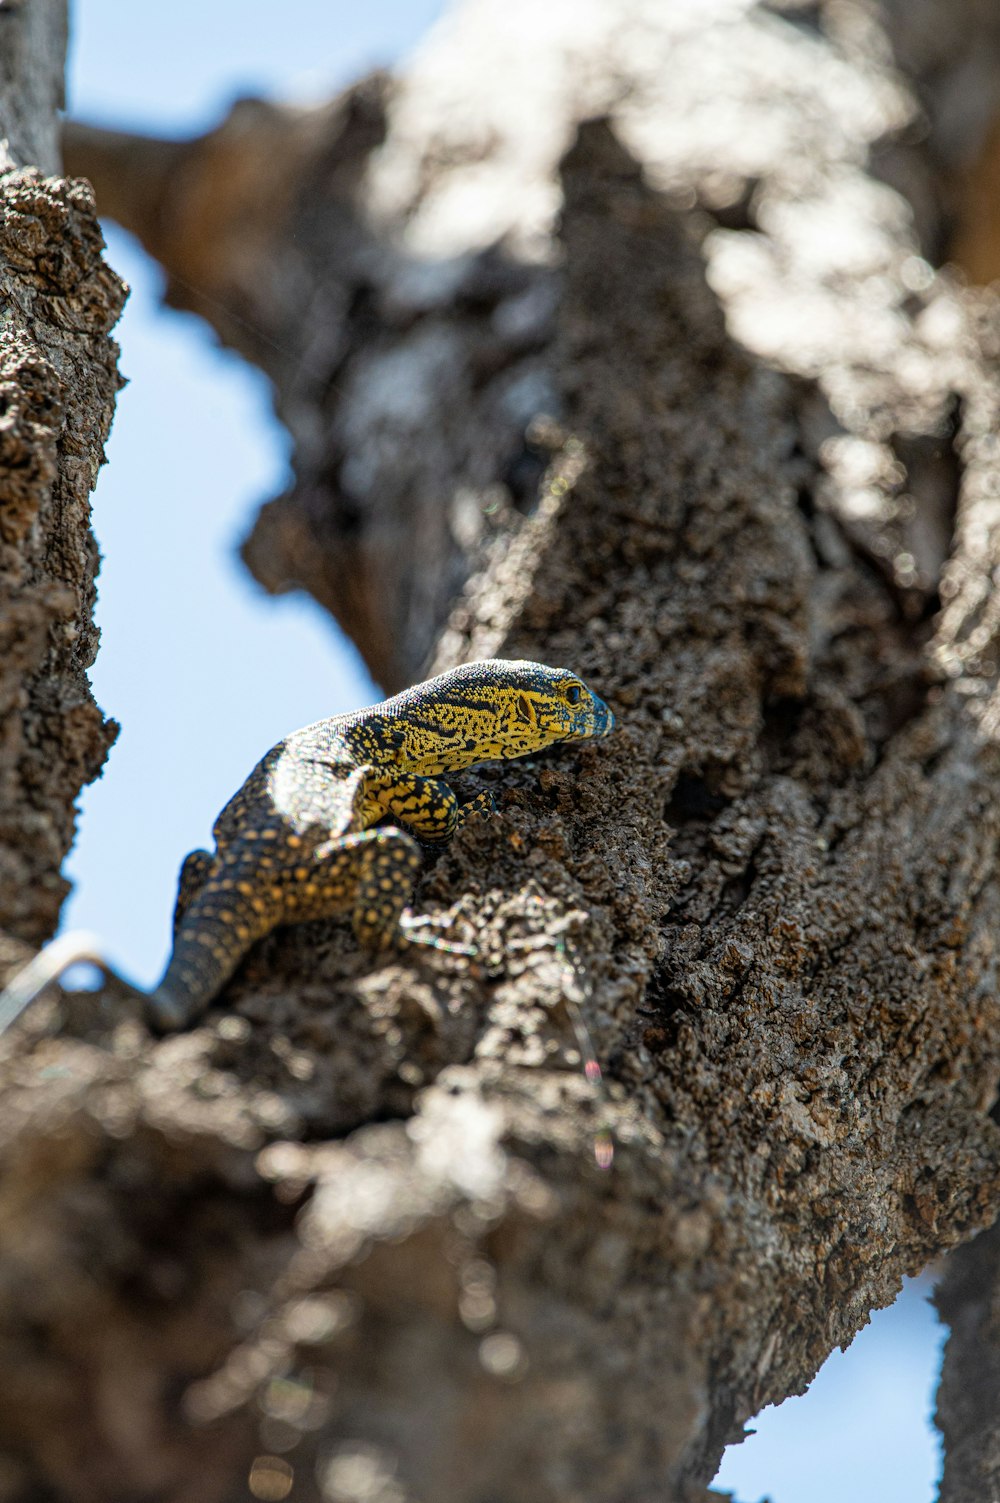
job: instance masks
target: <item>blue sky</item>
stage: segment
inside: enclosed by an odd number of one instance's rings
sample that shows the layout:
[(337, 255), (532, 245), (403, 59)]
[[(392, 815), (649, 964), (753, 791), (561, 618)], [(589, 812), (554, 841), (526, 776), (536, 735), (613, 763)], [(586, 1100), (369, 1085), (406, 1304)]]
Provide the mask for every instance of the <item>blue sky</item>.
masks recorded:
[[(64, 913), (64, 927), (94, 929), (124, 972), (144, 986), (156, 981), (165, 959), (178, 866), (187, 850), (209, 842), (213, 817), (265, 749), (293, 727), (378, 698), (358, 656), (325, 614), (304, 598), (263, 596), (234, 555), (259, 503), (282, 489), (287, 471), (288, 439), (274, 421), (264, 378), (221, 350), (199, 320), (158, 309), (159, 273), (127, 237), (108, 226), (109, 259), (134, 289), (118, 333), (127, 378), (95, 498), (95, 527), (104, 556), (97, 613), (104, 637), (92, 678), (99, 704), (124, 725), (103, 777), (84, 794), (79, 837), (67, 870), (77, 886)], [(95, 122), (181, 136), (213, 125), (239, 93), (321, 99), (372, 66), (393, 64), (420, 39), (440, 9), (440, 0), (238, 0), (173, 0), (167, 5), (78, 0), (73, 9), (68, 95), (71, 111)], [(758, 1416), (754, 1438), (727, 1452), (718, 1481), (746, 1503), (844, 1503), (932, 1503), (939, 1451), (928, 1423), (942, 1334), (920, 1283), (872, 1321), (846, 1354), (834, 1353), (806, 1395)]]
[(945, 1331), (927, 1300), (930, 1286), (926, 1280), (911, 1281), (893, 1307), (877, 1312), (845, 1353), (832, 1353), (805, 1395), (766, 1409), (748, 1426), (756, 1432), (752, 1438), (727, 1450), (714, 1486), (734, 1491), (741, 1503), (755, 1503), (765, 1496), (780, 1503), (933, 1503), (940, 1460), (938, 1441), (930, 1423)]

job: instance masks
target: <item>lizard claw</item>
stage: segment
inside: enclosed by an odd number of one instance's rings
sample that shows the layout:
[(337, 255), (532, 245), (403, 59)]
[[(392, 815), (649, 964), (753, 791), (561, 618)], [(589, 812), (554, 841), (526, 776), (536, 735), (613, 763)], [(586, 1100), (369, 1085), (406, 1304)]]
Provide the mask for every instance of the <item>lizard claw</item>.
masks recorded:
[(446, 953), (475, 958), (479, 952), (475, 947), (447, 940), (434, 935), (421, 934), (419, 930), (429, 928), (450, 928), (453, 922), (450, 917), (439, 917), (428, 915), (417, 916), (406, 913), (400, 916), (399, 925), (406, 943), (419, 944), (434, 948)]

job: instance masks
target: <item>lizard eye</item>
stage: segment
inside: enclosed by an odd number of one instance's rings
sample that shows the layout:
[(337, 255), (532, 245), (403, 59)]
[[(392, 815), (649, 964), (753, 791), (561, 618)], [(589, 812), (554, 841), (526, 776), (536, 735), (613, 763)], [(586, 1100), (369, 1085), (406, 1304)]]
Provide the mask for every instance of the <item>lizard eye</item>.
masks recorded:
[(580, 702), (581, 694), (581, 688), (577, 685), (571, 685), (566, 691), (566, 698), (568, 703), (575, 706)]

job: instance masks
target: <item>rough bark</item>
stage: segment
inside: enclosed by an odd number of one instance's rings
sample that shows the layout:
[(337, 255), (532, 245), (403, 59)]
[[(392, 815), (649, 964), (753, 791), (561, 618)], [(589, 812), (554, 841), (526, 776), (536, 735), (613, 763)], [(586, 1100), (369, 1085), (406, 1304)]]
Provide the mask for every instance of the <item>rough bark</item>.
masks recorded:
[(1000, 1497), (1000, 1227), (995, 1227), (952, 1255), (935, 1299), (938, 1310), (951, 1329), (937, 1400), (937, 1421), (945, 1440), (946, 1463), (940, 1496), (941, 1503), (992, 1503)]
[[(476, 964), (425, 955), (372, 967), (339, 925), (303, 925), (261, 945), (204, 1028), (155, 1045), (115, 1006), (78, 998), (39, 1007), (1, 1048), (0, 1437), (14, 1498), (215, 1500), (257, 1497), (524, 1502), (702, 1497), (724, 1444), (761, 1405), (801, 1390), (824, 1358), (932, 1257), (990, 1223), (1000, 1210), (998, 1089), (998, 554), (1000, 309), (928, 264), (913, 203), (874, 172), (919, 113), (892, 55), (893, 14), (845, 4), (805, 9), (477, 0), (460, 11), (403, 80), (372, 82), (319, 113), (243, 105), (214, 138), (180, 147), (77, 132), (70, 159), (167, 265), (172, 291), (270, 372), (296, 447), (296, 486), (260, 518), (246, 553), (263, 579), (305, 584), (346, 622), (387, 686), (419, 674), (442, 621), (434, 663), (498, 652), (572, 664), (612, 701), (623, 727), (611, 743), (468, 776), (498, 793), (499, 817), (471, 823), (426, 872), (416, 899), (478, 945)], [(582, 1016), (607, 1071), (603, 1096), (579, 1072), (576, 1017)], [(609, 1128), (617, 1147), (610, 1174), (593, 1162)]]
[(67, 38), (67, 0), (44, 0), (26, 5), (15, 0), (0, 9), (0, 103), (2, 107), (0, 133), (3, 167), (35, 165), (42, 173), (54, 175), (60, 170), (59, 111), (64, 105), (63, 75)]
[[(102, 242), (89, 185), (48, 175), (58, 170), (56, 106), (61, 102), (66, 6), (41, 1), (0, 10), (0, 227), (0, 470), (2, 474), (0, 541), (0, 926), (12, 936), (38, 943), (53, 932), (68, 885), (59, 872), (74, 834), (75, 800), (83, 784), (97, 775), (116, 730), (93, 702), (86, 676), (98, 645), (92, 618), (97, 551), (90, 529), (89, 494), (102, 459), (117, 387), (116, 347), (108, 336), (122, 305), (124, 288), (101, 260)], [(10, 937), (2, 940), (5, 959), (19, 952)]]

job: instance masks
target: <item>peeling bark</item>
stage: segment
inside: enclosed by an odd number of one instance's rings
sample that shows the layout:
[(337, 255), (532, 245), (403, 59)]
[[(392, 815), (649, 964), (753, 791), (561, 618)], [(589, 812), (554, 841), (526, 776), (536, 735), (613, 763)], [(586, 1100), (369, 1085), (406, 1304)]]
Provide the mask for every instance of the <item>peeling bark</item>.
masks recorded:
[[(466, 775), (467, 791), (489, 784), (501, 807), (430, 862), (415, 900), (477, 945), (476, 963), (426, 953), (371, 967), (340, 924), (301, 926), (260, 945), (202, 1029), (153, 1044), (121, 1005), (73, 996), (39, 1006), (1, 1047), (0, 1438), (15, 1498), (215, 1500), (257, 1496), (513, 1503), (703, 1497), (723, 1448), (761, 1406), (794, 1392), (929, 1260), (995, 1220), (1000, 1207), (996, 934), (1000, 932), (998, 694), (1000, 306), (928, 264), (912, 202), (874, 174), (873, 159), (920, 115), (893, 53), (893, 12), (843, 4), (817, 9), (472, 0), (401, 79), (367, 84), (320, 112), (242, 106), (217, 134), (184, 146), (74, 132), (70, 160), (167, 264), (173, 300), (188, 302), (269, 372), (296, 445), (296, 486), (260, 518), (246, 552), (261, 578), (306, 585), (346, 622), (387, 686), (461, 658), (501, 653), (571, 664), (610, 699), (623, 728), (611, 741)], [(607, 1070), (602, 1094), (579, 1071), (579, 1017)], [(617, 1143), (610, 1174), (593, 1161), (602, 1130)]]
[(101, 261), (103, 245), (89, 185), (43, 174), (57, 170), (56, 104), (61, 100), (66, 8), (57, 3), (36, 3), (0, 11), (0, 131), (7, 139), (0, 163), (0, 461), (4, 478), (0, 527), (0, 923), (11, 935), (38, 943), (53, 932), (68, 884), (59, 872), (73, 838), (76, 798), (82, 785), (97, 776), (116, 730), (95, 705), (85, 675), (98, 647), (92, 619), (97, 552), (90, 528), (89, 494), (102, 459), (117, 387), (116, 346), (108, 337), (125, 297), (121, 282)]

